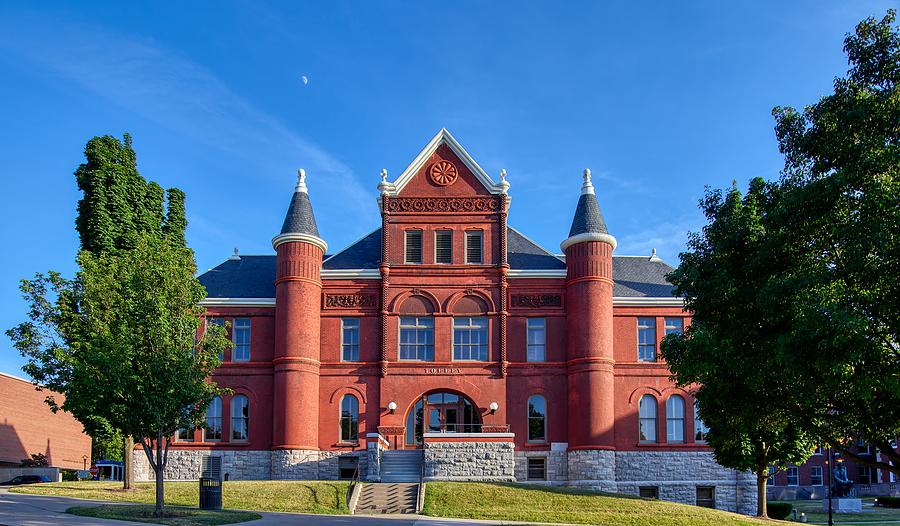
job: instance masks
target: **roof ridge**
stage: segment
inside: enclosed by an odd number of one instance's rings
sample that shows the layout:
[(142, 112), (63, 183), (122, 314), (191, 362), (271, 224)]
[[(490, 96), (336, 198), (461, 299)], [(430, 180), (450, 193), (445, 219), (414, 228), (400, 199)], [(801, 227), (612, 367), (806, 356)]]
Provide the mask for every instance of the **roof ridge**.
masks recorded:
[[(547, 254), (553, 257), (562, 262), (566, 262), (558, 256), (558, 255), (553, 253), (548, 250), (514, 227), (507, 223), (507, 228), (513, 231), (520, 236), (531, 243), (535, 246), (543, 251)], [(509, 250), (508, 243), (507, 245), (507, 253)]]
[(380, 226), (365, 234), (343, 248), (339, 251), (332, 254), (327, 258), (323, 260), (323, 265), (328, 261), (341, 253), (345, 252), (376, 232), (383, 228)]

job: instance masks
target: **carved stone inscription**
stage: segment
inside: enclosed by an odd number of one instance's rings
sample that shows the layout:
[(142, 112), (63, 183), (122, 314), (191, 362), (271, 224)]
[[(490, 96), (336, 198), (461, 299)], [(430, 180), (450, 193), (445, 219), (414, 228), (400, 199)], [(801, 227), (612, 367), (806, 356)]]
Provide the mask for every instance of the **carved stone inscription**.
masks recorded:
[(376, 296), (371, 294), (325, 294), (325, 308), (376, 308)]
[(516, 295), (512, 295), (512, 306), (522, 308), (534, 308), (557, 307), (562, 307), (562, 300), (560, 295), (548, 294), (518, 294)]

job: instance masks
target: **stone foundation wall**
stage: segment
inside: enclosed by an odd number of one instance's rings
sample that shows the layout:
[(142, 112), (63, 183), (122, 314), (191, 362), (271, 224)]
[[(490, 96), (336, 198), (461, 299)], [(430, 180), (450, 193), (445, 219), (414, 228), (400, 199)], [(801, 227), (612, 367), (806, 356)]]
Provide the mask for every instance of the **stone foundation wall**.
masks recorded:
[(426, 439), (424, 447), (425, 481), (515, 481), (515, 467), (514, 444), (510, 442), (430, 442)]
[(547, 480), (544, 482), (556, 485), (560, 485), (565, 484), (568, 480), (567, 443), (552, 443), (550, 451), (515, 451), (515, 477), (518, 482), (539, 483), (543, 481), (528, 480), (527, 467), (528, 458), (535, 457), (542, 457), (546, 458), (547, 467), (546, 470)]
[(604, 450), (569, 450), (567, 456), (569, 486), (587, 487), (601, 491), (616, 492), (616, 452)]
[(618, 493), (638, 495), (640, 486), (656, 487), (660, 499), (688, 504), (696, 504), (696, 487), (701, 486), (715, 486), (715, 502), (718, 509), (752, 515), (756, 510), (756, 492), (755, 479), (751, 473), (738, 471), (726, 468), (716, 463), (711, 452), (695, 452), (652, 451), (648, 452), (617, 452), (615, 466)]
[[(268, 451), (246, 450), (225, 450), (213, 451), (180, 449), (170, 450), (165, 475), (165, 480), (199, 480), (201, 473), (202, 458), (209, 456), (217, 456), (222, 458), (222, 474), (230, 480), (262, 480), (279, 479), (302, 480), (336, 480), (340, 478), (339, 457), (350, 456), (359, 458), (360, 472), (363, 478), (367, 470), (367, 456), (365, 451), (350, 452), (303, 450), (284, 450)], [(155, 479), (145, 454), (142, 450), (134, 450), (133, 455), (136, 481), (148, 481)]]

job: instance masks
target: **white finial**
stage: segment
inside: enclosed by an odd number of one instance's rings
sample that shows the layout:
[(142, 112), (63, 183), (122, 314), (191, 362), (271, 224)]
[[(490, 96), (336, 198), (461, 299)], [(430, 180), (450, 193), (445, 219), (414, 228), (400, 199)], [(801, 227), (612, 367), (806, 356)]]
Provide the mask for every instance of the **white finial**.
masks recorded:
[(306, 178), (306, 172), (302, 168), (298, 170), (298, 176), (297, 183), (295, 187), (295, 192), (299, 192), (308, 193), (308, 191), (305, 180)]
[(387, 169), (382, 169), (380, 173), (381, 181), (377, 187), (381, 195), (389, 194), (390, 190), (391, 184), (387, 182), (388, 174)]
[(653, 248), (652, 251), (651, 256), (649, 260), (652, 261), (662, 261), (661, 258), (658, 257), (656, 248)]
[(500, 177), (500, 184), (502, 194), (507, 194), (510, 185), (506, 178), (507, 178), (507, 172), (505, 169), (501, 169), (499, 177)]
[(239, 251), (238, 252), (238, 247), (234, 247), (233, 251), (233, 255), (228, 259), (232, 260), (240, 260)]
[(594, 187), (591, 181), (591, 171), (589, 168), (585, 168), (583, 178), (584, 180), (582, 188), (582, 194), (594, 194)]

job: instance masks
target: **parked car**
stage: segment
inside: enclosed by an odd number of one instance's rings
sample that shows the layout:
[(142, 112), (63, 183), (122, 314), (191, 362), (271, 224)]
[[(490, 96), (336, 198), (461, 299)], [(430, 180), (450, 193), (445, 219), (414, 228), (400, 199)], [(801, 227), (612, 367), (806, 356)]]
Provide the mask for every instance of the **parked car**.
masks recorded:
[(38, 483), (43, 483), (50, 482), (49, 478), (45, 476), (33, 475), (19, 475), (10, 480), (0, 483), (1, 486), (18, 485)]

